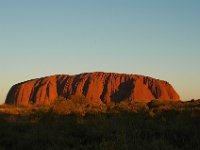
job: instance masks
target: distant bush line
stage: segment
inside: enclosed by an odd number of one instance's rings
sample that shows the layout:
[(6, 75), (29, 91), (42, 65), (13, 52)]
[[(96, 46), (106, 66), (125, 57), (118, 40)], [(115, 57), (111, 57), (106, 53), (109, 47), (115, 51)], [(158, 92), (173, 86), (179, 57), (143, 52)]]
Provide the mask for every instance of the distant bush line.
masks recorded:
[(121, 113), (125, 112), (136, 113), (144, 113), (153, 117), (157, 114), (173, 111), (179, 113), (188, 112), (193, 116), (199, 116), (200, 114), (200, 100), (194, 100), (186, 102), (177, 102), (162, 100), (152, 100), (152, 101), (148, 103), (142, 102), (128, 101), (124, 101), (116, 103), (115, 102), (111, 102), (108, 104), (101, 103), (96, 103), (91, 101), (87, 99), (83, 96), (71, 96), (71, 97), (67, 99), (63, 97), (59, 97), (50, 105), (43, 106), (37, 105), (27, 105), (29, 106), (17, 105), (14, 106), (10, 105), (1, 105), (0, 108), (0, 113), (13, 114), (30, 114), (34, 113), (41, 112), (41, 111), (46, 112), (50, 111), (56, 114), (61, 115), (76, 114), (81, 116), (85, 116), (88, 112), (89, 114), (102, 113)]

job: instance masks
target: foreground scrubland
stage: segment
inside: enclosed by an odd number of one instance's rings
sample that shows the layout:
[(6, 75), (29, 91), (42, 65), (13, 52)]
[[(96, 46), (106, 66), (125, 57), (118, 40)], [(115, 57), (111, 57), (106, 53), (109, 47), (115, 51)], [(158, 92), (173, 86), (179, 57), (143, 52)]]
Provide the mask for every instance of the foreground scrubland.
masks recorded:
[(37, 106), (33, 105), (25, 106), (20, 106), (0, 105), (0, 149), (67, 149), (73, 149), (88, 150), (92, 149), (103, 150), (124, 150), (128, 149), (135, 150), (145, 150), (149, 149), (156, 150), (200, 150), (200, 101), (180, 102), (171, 102), (159, 100), (154, 100), (150, 103), (132, 102), (111, 103), (107, 105), (103, 104), (98, 104), (92, 103), (83, 97), (72, 96), (71, 98), (67, 100), (61, 97), (56, 100), (51, 106)]

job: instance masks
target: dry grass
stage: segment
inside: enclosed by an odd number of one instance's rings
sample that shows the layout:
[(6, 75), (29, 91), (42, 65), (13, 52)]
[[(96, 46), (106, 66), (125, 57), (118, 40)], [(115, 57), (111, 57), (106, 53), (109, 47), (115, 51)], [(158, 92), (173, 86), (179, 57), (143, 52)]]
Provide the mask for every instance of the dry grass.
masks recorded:
[(148, 104), (132, 102), (112, 103), (108, 105), (98, 104), (93, 104), (83, 97), (71, 97), (70, 99), (58, 98), (56, 102), (49, 106), (41, 107), (32, 105), (28, 106), (18, 106), (0, 105), (0, 149), (60, 149), (99, 150), (105, 149), (122, 150), (128, 149), (141, 150), (151, 149), (164, 150), (191, 150), (189, 149), (200, 150), (200, 128), (199, 130), (200, 122), (200, 102), (198, 101), (182, 103), (173, 103), (159, 100), (155, 100)]

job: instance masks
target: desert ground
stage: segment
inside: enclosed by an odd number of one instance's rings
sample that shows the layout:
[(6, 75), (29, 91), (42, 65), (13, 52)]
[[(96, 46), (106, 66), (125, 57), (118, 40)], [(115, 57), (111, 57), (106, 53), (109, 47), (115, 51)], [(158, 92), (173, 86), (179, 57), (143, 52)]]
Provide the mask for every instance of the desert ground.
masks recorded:
[(124, 150), (128, 149), (141, 150), (151, 149), (156, 150), (196, 150), (200, 149), (200, 128), (200, 100), (195, 100), (188, 102), (173, 102), (158, 100), (154, 100), (148, 103), (134, 102), (111, 103), (107, 105), (103, 104), (93, 104), (88, 102), (86, 98), (74, 96), (66, 100), (65, 98), (60, 97), (52, 104), (47, 106), (27, 105), (29, 106), (17, 105), (0, 105), (0, 149), (75, 149), (86, 150), (90, 149), (107, 150)]

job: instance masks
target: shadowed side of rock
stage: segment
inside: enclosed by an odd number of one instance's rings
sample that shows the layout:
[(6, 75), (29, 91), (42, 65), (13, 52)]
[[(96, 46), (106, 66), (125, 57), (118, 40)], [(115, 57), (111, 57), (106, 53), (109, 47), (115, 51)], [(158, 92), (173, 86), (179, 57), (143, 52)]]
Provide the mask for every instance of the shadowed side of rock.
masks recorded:
[(28, 81), (14, 85), (10, 90), (7, 96), (5, 103), (8, 104), (21, 104), (26, 105), (32, 103), (42, 105), (47, 105), (52, 103), (57, 97), (61, 96), (67, 98), (72, 95), (83, 95), (89, 100), (93, 102), (102, 103), (117, 102), (129, 100), (135, 101), (137, 100), (147, 102), (151, 101), (153, 99), (159, 99), (175, 101), (179, 101), (179, 96), (172, 86), (168, 82), (148, 77), (137, 75), (118, 74), (114, 73), (107, 73), (98, 72), (94, 73), (86, 73), (72, 76), (68, 75), (58, 75), (41, 78)]

